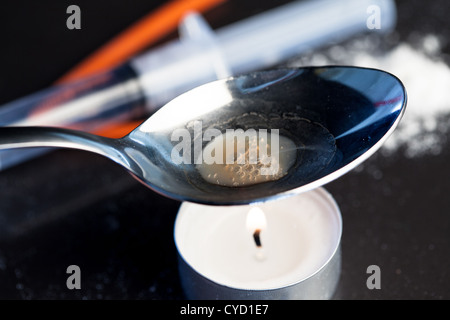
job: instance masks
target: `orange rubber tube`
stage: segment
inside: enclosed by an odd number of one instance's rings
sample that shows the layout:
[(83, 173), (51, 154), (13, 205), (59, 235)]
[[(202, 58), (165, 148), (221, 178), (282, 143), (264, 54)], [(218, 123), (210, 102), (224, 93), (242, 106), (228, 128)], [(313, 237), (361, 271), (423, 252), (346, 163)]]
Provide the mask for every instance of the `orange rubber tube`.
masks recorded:
[(117, 66), (176, 28), (180, 21), (187, 12), (192, 11), (204, 12), (227, 0), (173, 0), (155, 11), (150, 13), (114, 38), (99, 49), (83, 61), (56, 82), (59, 84), (77, 79)]

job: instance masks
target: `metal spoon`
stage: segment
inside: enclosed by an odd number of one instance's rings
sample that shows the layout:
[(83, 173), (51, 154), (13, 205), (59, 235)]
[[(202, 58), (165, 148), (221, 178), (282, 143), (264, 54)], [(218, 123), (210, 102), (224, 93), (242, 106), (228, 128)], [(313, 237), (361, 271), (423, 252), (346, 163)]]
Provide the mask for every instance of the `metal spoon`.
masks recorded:
[[(392, 132), (399, 122), (406, 106), (406, 94), (404, 86), (395, 76), (380, 70), (354, 67), (329, 66), (263, 71), (208, 83), (179, 96), (167, 104), (124, 138), (111, 139), (83, 132), (59, 128), (35, 127), (12, 127), (0, 128), (0, 149), (31, 147), (62, 147), (86, 150), (100, 154), (123, 166), (137, 179), (150, 188), (163, 195), (174, 199), (216, 205), (233, 205), (270, 200), (310, 190), (330, 182), (358, 165), (375, 152)], [(173, 141), (173, 134), (178, 128), (186, 131), (192, 139), (191, 156), (209, 142), (200, 139), (204, 132), (212, 127), (223, 132), (227, 129), (279, 129), (279, 133), (294, 141), (297, 149), (295, 163), (282, 178), (245, 187), (227, 187), (206, 182), (199, 173), (194, 162), (176, 164), (173, 160), (172, 153), (179, 140)]]

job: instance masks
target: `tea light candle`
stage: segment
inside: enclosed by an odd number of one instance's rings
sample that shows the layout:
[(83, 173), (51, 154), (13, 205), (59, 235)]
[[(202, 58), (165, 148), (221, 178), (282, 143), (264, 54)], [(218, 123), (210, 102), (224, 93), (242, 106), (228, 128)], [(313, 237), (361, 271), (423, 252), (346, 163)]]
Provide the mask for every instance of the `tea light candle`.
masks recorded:
[(230, 206), (214, 206), (200, 205), (186, 202), (181, 205), (175, 223), (174, 237), (180, 258), (180, 276), (187, 298), (192, 299), (328, 299), (333, 293), (340, 274), (340, 254), (339, 247), (342, 229), (342, 221), (338, 205), (324, 189), (320, 188), (309, 192), (275, 201), (254, 205)]

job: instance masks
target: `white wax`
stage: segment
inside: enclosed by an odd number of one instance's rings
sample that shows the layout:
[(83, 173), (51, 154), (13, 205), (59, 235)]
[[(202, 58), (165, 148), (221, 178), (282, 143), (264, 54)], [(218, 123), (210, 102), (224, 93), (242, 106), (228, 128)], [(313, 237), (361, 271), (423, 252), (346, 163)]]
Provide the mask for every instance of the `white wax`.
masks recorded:
[(326, 264), (338, 248), (342, 229), (342, 223), (339, 210), (335, 202), (327, 192), (320, 188), (300, 195), (256, 205), (266, 214), (267, 226), (260, 234), (265, 259), (257, 259), (258, 249), (254, 242), (253, 235), (246, 226), (246, 216), (252, 206), (210, 206), (187, 203), (183, 203), (179, 211), (175, 227), (175, 241), (180, 254), (191, 267), (205, 277), (219, 284), (233, 288), (258, 290), (279, 288), (294, 284), (313, 275)]

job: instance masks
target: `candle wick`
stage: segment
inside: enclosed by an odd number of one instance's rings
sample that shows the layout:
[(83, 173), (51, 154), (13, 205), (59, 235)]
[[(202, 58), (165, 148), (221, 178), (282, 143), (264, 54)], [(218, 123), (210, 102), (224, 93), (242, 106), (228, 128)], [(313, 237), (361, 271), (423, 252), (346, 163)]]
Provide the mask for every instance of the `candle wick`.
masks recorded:
[(253, 232), (253, 237), (256, 245), (258, 248), (262, 247), (262, 245), (260, 237), (261, 230), (260, 229), (256, 229), (254, 233)]

